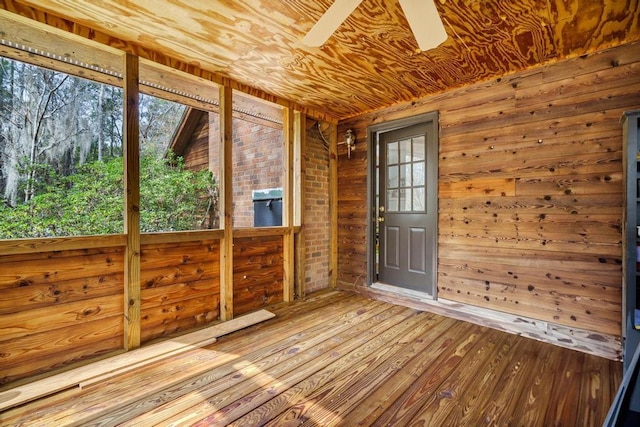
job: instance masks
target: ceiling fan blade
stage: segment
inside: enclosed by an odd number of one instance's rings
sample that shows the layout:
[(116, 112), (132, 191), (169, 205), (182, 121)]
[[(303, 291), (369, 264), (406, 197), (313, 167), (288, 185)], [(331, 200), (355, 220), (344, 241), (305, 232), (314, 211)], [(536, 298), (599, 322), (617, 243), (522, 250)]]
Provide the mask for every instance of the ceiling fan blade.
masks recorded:
[(445, 41), (448, 37), (441, 19), (436, 8), (433, 0), (399, 0), (401, 6), (420, 49), (425, 51), (436, 47)]
[(335, 31), (346, 19), (361, 2), (363, 0), (336, 0), (307, 34), (302, 41), (306, 45), (315, 47), (323, 45)]

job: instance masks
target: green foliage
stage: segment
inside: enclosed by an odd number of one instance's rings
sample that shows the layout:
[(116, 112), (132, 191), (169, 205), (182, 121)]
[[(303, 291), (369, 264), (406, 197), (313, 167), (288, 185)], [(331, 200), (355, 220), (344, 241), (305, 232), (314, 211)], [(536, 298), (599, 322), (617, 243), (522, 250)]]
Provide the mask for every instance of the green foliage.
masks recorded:
[[(37, 166), (47, 172), (46, 186), (28, 202), (14, 207), (0, 205), (0, 239), (28, 238), (122, 233), (124, 229), (123, 214), (123, 162), (121, 157), (103, 162), (97, 161), (80, 166), (76, 173), (68, 176), (60, 176), (51, 168)], [(146, 232), (199, 229), (207, 216), (208, 210), (216, 207), (216, 183), (211, 173), (207, 171), (192, 172), (185, 169), (182, 159), (169, 154), (166, 158), (141, 156), (140, 196), (141, 200), (141, 231)]]
[(141, 231), (146, 232), (200, 229), (206, 218), (208, 209), (214, 207), (216, 200), (216, 186), (214, 178), (211, 172), (205, 170), (196, 172), (185, 170), (182, 158), (169, 153), (164, 159), (158, 159), (153, 156), (145, 156), (141, 157), (140, 179)]
[[(0, 198), (0, 239), (30, 238), (124, 233), (123, 163), (122, 157), (123, 97), (122, 88), (105, 85), (16, 61), (0, 59)], [(209, 171), (193, 172), (185, 169), (182, 159), (165, 153), (185, 110), (185, 105), (142, 94), (139, 100), (139, 117), (141, 156), (140, 198), (141, 232), (189, 230), (215, 226), (217, 195), (215, 182)]]

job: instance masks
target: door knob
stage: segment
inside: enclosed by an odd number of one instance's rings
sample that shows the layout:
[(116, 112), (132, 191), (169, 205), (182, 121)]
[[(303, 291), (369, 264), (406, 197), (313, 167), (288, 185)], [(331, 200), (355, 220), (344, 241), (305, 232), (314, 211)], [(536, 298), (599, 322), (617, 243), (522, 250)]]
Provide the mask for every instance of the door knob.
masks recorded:
[(379, 216), (378, 218), (378, 222), (384, 222), (384, 218), (383, 216)]

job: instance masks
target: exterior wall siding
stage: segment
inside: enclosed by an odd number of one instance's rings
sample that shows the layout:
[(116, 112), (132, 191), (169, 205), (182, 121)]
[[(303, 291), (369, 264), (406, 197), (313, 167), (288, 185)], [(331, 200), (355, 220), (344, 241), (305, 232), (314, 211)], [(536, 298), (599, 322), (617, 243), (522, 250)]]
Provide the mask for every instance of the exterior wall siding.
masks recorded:
[(365, 287), (367, 274), (366, 197), (367, 152), (365, 138), (367, 126), (432, 111), (439, 111), (439, 231), (438, 290), (439, 298), (589, 331), (617, 336), (621, 335), (623, 170), (621, 116), (624, 111), (640, 109), (640, 45), (635, 43), (496, 79), (356, 117), (339, 123), (339, 135), (350, 127), (358, 134), (358, 150), (348, 160), (343, 146), (339, 152), (339, 278), (342, 288)]

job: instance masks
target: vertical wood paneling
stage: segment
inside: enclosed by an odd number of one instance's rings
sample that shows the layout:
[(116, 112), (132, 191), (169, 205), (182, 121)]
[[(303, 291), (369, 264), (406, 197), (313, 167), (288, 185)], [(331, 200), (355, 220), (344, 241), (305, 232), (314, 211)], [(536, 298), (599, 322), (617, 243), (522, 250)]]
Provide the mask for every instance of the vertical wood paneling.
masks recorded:
[[(340, 132), (352, 127), (358, 135), (366, 134), (366, 126), (435, 110), (440, 114), (439, 190), (439, 297), (562, 325), (619, 336), (621, 316), (622, 132), (619, 120), (624, 111), (640, 108), (640, 50), (636, 43), (452, 91), (358, 117), (341, 123)], [(358, 151), (348, 160), (344, 149), (339, 152), (339, 197), (340, 285), (345, 287), (366, 286), (366, 159), (363, 140), (359, 139)]]

